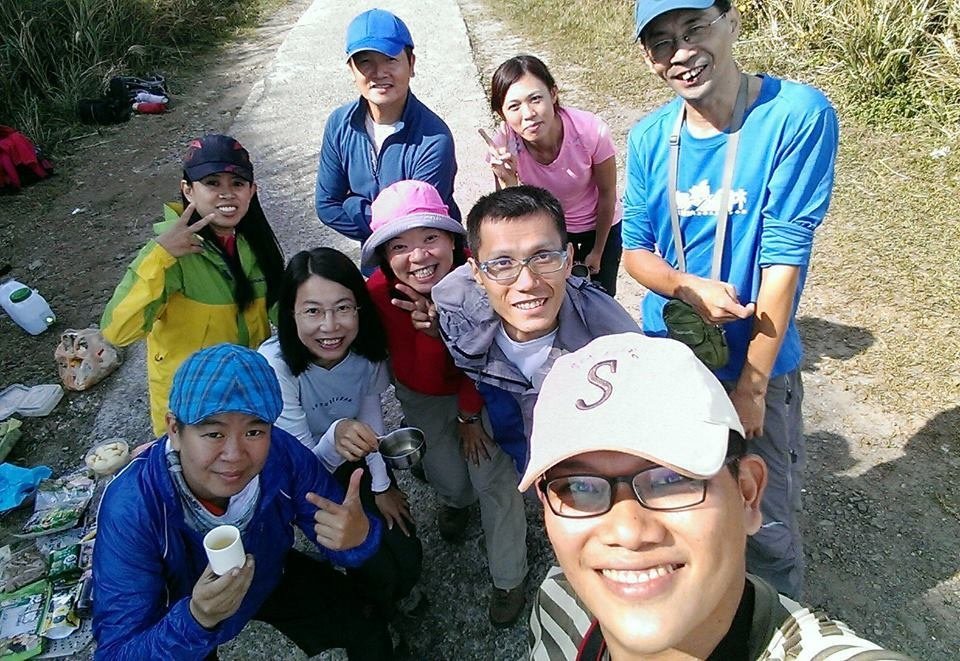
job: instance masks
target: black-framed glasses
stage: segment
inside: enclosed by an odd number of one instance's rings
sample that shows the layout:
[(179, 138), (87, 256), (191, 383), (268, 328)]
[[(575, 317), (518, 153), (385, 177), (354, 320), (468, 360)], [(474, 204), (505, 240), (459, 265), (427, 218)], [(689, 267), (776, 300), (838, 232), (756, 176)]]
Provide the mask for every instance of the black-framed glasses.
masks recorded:
[(692, 46), (699, 45), (709, 37), (714, 26), (726, 16), (726, 11), (710, 22), (695, 24), (676, 37), (662, 39), (646, 47), (648, 54), (656, 62), (666, 62), (673, 56), (679, 46), (680, 42)]
[[(673, 511), (693, 507), (705, 502), (708, 480), (687, 477), (663, 466), (653, 465), (633, 475), (612, 477), (588, 474), (578, 475), (568, 475), (551, 479), (543, 478), (538, 485), (553, 513), (563, 518), (589, 518), (603, 515), (611, 510), (615, 501), (616, 488), (619, 483), (629, 484), (634, 495), (643, 508), (655, 511)], [(737, 462), (740, 456), (727, 457), (724, 465)]]
[(551, 251), (541, 251), (521, 260), (510, 257), (499, 257), (478, 263), (478, 269), (491, 279), (500, 282), (511, 282), (518, 278), (523, 267), (527, 267), (532, 272), (539, 275), (546, 275), (561, 270), (565, 265), (568, 258), (567, 250), (553, 250)]

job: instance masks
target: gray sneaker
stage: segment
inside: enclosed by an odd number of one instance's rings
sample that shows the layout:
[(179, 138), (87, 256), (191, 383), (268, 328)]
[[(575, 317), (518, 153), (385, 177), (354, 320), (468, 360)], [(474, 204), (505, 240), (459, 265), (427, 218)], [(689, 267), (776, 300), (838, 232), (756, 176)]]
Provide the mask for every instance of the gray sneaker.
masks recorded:
[(510, 590), (502, 590), (493, 586), (489, 608), (489, 620), (497, 628), (511, 626), (518, 618), (523, 610), (525, 601), (524, 594), (524, 583)]

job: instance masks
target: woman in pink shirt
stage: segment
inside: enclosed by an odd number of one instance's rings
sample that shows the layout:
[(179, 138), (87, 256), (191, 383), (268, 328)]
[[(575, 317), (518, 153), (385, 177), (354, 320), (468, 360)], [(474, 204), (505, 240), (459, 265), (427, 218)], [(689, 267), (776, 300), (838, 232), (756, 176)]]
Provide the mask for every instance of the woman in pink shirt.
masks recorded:
[(491, 107), (504, 121), (493, 137), (489, 161), (499, 187), (526, 184), (545, 188), (560, 200), (564, 211), (568, 236), (575, 249), (574, 259), (588, 268), (593, 280), (613, 296), (616, 292), (616, 283), (621, 255), (620, 219), (623, 213), (616, 194), (616, 150), (607, 124), (593, 113), (559, 105), (556, 82), (544, 63), (532, 55), (518, 55), (500, 64), (492, 79)]

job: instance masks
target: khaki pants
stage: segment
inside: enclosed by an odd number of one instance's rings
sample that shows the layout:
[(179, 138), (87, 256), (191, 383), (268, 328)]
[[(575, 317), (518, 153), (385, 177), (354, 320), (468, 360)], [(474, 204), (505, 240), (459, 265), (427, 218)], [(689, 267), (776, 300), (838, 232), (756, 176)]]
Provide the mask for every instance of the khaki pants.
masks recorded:
[[(526, 522), (522, 494), (516, 489), (519, 480), (511, 458), (494, 443), (488, 445), (489, 460), (482, 458), (478, 466), (468, 461), (461, 454), (457, 418), (457, 395), (443, 396), (424, 395), (397, 383), (395, 387), (407, 424), (422, 429), (425, 433), (427, 449), (423, 459), (423, 467), (429, 483), (437, 492), (444, 504), (456, 508), (466, 508), (479, 500), (489, 568), (494, 586), (501, 589), (511, 589), (521, 584), (527, 572), (526, 547)], [(484, 425), (489, 434), (490, 426), (484, 410)]]

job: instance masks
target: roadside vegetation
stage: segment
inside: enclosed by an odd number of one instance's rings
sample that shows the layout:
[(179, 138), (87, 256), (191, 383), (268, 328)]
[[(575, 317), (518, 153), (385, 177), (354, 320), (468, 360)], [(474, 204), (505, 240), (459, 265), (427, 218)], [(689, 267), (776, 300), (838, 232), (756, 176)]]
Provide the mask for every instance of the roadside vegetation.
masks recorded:
[(77, 129), (75, 108), (78, 99), (99, 97), (112, 75), (135, 75), (155, 71), (167, 71), (197, 52), (215, 45), (241, 28), (255, 23), (265, 10), (282, 4), (283, 0), (66, 0), (55, 2), (44, 0), (3, 0), (0, 4), (0, 118), (0, 124), (10, 125), (25, 133), (35, 142), (51, 149)]
[[(827, 320), (833, 347), (847, 345), (847, 350), (817, 356), (816, 369), (834, 375), (873, 404), (915, 425), (960, 401), (960, 225), (960, 3), (945, 0), (739, 0), (744, 26), (736, 55), (745, 69), (801, 80), (825, 90), (839, 111), (842, 129), (834, 199), (829, 216), (820, 231), (800, 315)], [(541, 0), (535, 3), (483, 0), (493, 13), (525, 38), (525, 48), (546, 56), (561, 84), (575, 89), (578, 105), (597, 110), (618, 106), (617, 114), (638, 117), (670, 96), (646, 69), (639, 46), (633, 43), (633, 0)]]

